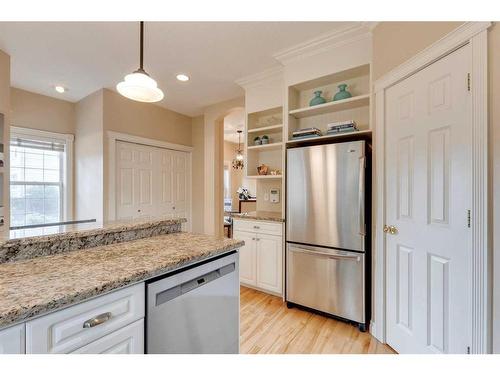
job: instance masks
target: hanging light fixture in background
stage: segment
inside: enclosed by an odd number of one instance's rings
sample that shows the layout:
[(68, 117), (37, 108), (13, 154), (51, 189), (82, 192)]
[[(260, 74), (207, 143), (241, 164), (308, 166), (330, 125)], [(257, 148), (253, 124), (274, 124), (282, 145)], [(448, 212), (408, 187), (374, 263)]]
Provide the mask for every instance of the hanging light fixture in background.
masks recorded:
[(240, 137), (242, 132), (241, 130), (238, 130), (238, 148), (236, 156), (232, 163), (233, 168), (236, 169), (243, 169), (244, 165), (243, 159), (244, 159), (243, 153), (241, 149), (240, 141)]
[(124, 81), (117, 84), (116, 88), (121, 95), (133, 100), (143, 102), (157, 102), (163, 99), (164, 95), (161, 89), (157, 88), (157, 82), (149, 76), (149, 75), (143, 68), (144, 25), (144, 22), (140, 21), (140, 67), (132, 73), (125, 76)]

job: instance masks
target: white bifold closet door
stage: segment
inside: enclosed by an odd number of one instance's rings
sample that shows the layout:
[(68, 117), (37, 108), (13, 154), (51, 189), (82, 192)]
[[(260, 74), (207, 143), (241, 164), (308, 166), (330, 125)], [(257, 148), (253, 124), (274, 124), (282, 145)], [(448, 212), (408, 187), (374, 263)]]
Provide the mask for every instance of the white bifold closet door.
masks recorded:
[(189, 206), (190, 202), (188, 185), (189, 177), (189, 154), (185, 152), (119, 141), (116, 145), (116, 219), (153, 218), (163, 217), (168, 218), (177, 218), (184, 217), (189, 219)]

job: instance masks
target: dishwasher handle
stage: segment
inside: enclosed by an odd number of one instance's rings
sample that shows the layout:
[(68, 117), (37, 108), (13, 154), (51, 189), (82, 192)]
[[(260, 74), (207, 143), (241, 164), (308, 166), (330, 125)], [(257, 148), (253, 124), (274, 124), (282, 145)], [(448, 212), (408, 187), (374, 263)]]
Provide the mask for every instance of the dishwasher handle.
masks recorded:
[(155, 300), (155, 306), (158, 306), (180, 296), (200, 287), (209, 283), (217, 279), (235, 271), (235, 264), (234, 262), (220, 268), (187, 281), (163, 291), (156, 293)]

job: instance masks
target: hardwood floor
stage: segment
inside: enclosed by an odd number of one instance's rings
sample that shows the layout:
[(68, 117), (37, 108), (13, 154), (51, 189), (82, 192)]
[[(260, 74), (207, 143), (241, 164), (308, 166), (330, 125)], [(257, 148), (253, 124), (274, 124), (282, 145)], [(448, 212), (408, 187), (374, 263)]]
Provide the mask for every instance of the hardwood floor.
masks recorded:
[(388, 346), (380, 343), (368, 333), (362, 333), (355, 326), (296, 308), (288, 309), (286, 305), (281, 298), (263, 293), (246, 287), (241, 287), (240, 316), (240, 354), (268, 353), (280, 354), (291, 353), (295, 354), (383, 354), (396, 353)]

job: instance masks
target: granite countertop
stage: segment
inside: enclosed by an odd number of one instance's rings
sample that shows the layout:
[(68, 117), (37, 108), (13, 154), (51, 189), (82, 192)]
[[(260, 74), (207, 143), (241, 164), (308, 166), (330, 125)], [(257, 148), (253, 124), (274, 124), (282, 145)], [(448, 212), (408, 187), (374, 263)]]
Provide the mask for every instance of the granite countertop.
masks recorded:
[(282, 218), (282, 214), (280, 212), (262, 211), (254, 211), (252, 212), (244, 213), (240, 213), (232, 214), (233, 218), (240, 219), (258, 220), (263, 221), (267, 221), (282, 222), (286, 221)]
[(244, 243), (238, 240), (218, 238), (206, 235), (180, 232), (95, 247), (0, 264), (0, 328), (67, 306), (118, 288), (142, 281), (167, 272), (241, 247)]

